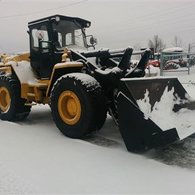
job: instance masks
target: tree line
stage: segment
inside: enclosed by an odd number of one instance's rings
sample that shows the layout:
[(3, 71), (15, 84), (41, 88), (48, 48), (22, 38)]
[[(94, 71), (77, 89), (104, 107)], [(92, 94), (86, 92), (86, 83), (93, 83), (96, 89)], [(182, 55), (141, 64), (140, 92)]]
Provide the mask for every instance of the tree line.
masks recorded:
[[(158, 35), (154, 35), (154, 37), (148, 41), (148, 46), (149, 48), (153, 48), (155, 53), (160, 52), (166, 48), (166, 44), (165, 43)], [(182, 47), (182, 41), (178, 36), (174, 36), (174, 38), (172, 42), (173, 47)], [(137, 45), (134, 47), (138, 49), (139, 46)]]

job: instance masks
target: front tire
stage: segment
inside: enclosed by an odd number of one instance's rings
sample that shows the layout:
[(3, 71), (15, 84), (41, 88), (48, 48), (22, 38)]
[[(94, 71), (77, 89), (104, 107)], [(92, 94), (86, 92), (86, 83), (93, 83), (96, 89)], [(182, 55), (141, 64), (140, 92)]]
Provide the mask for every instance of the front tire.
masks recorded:
[(105, 121), (106, 117), (106, 112), (107, 112), (105, 104), (104, 97), (102, 93), (101, 87), (97, 81), (92, 77), (86, 74), (78, 73), (74, 73), (63, 76), (57, 80), (53, 87), (51, 94), (51, 105), (52, 115), (55, 123), (62, 133), (67, 136), (73, 138), (82, 138), (88, 134), (93, 131), (98, 130), (102, 127)]

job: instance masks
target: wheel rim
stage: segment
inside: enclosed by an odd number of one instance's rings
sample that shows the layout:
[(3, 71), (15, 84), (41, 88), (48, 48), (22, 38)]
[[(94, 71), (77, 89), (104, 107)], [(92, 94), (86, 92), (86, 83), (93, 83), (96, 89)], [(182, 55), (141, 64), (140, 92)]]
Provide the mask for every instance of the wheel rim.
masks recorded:
[(62, 92), (59, 98), (58, 103), (58, 110), (61, 118), (66, 124), (70, 125), (74, 125), (79, 121), (81, 114), (81, 106), (80, 101), (76, 94), (74, 92), (70, 91), (66, 91)]
[(11, 100), (9, 92), (7, 89), (8, 88), (2, 87), (0, 87), (0, 107), (1, 111), (6, 112), (8, 111), (11, 103)]

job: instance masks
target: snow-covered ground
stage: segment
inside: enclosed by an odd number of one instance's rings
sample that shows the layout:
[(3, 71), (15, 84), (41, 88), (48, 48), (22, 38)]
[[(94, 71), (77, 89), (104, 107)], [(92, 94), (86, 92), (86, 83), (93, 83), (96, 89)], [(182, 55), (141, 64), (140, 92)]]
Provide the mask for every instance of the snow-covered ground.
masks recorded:
[[(125, 193), (130, 194), (162, 194), (166, 193), (171, 194), (195, 194), (195, 187), (194, 183), (195, 177), (195, 135), (190, 137), (181, 142), (163, 149), (153, 150), (141, 155), (127, 152), (118, 130), (111, 118), (108, 118), (102, 130), (98, 133), (84, 140), (80, 140), (70, 139), (63, 136), (56, 127), (51, 118), (51, 113), (48, 106), (35, 106), (27, 120), (19, 123), (15, 123), (0, 121), (0, 194), (68, 194), (72, 193), (83, 194), (121, 194)], [(195, 99), (195, 69), (193, 68), (189, 76), (185, 71), (178, 76), (180, 80), (190, 95)]]

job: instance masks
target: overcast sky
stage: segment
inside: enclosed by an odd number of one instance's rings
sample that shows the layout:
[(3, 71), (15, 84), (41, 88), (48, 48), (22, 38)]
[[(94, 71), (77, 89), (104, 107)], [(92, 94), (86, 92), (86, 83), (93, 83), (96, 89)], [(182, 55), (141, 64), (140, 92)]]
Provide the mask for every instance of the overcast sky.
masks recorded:
[(183, 46), (187, 48), (187, 44), (195, 42), (195, 0), (0, 0), (0, 53), (5, 52), (12, 52), (29, 51), (29, 43), (28, 36), (26, 32), (28, 29), (28, 22), (34, 20), (51, 15), (58, 14), (81, 17), (89, 20), (93, 23), (90, 30), (86, 31), (90, 34), (94, 34), (98, 39), (99, 47), (114, 48), (121, 48), (138, 44), (142, 47), (147, 46), (148, 40), (153, 38), (154, 35), (159, 35), (164, 41), (168, 47), (171, 47), (175, 36), (182, 40)]

